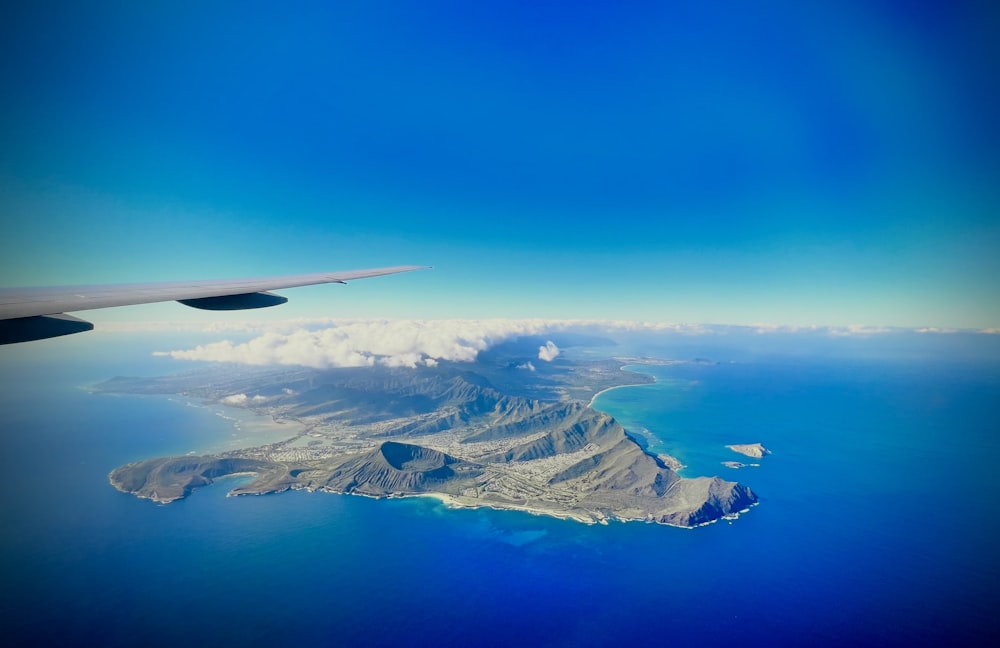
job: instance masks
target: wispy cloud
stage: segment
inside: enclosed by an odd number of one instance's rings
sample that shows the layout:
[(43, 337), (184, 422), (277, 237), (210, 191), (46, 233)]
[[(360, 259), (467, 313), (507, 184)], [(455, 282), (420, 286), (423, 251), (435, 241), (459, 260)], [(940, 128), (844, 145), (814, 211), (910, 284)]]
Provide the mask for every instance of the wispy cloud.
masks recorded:
[(582, 328), (603, 330), (611, 332), (659, 332), (686, 335), (724, 335), (732, 333), (796, 333), (839, 336), (913, 332), (957, 333), (999, 333), (1000, 328), (973, 329), (896, 327), (861, 325), (832, 326), (824, 325), (794, 325), (767, 323), (737, 324), (689, 323), (627, 320), (546, 320), (536, 319), (514, 320), (493, 319), (483, 320), (385, 320), (318, 318), (290, 318), (278, 320), (256, 321), (239, 321), (181, 322), (159, 321), (99, 322), (100, 330), (110, 332), (173, 332), (239, 334), (293, 333), (301, 330), (318, 331), (331, 327), (342, 327), (354, 324), (367, 325), (374, 321), (396, 322), (419, 321), (434, 326), (449, 322), (502, 322), (527, 328), (525, 335)]
[(760, 323), (747, 326), (728, 326), (708, 325), (708, 328), (713, 329), (719, 333), (722, 328), (731, 332), (748, 331), (759, 335), (776, 334), (806, 334), (823, 335), (835, 337), (860, 336), (869, 336), (903, 331), (907, 329), (862, 325), (830, 326), (808, 325), (809, 326), (772, 324), (768, 323)]

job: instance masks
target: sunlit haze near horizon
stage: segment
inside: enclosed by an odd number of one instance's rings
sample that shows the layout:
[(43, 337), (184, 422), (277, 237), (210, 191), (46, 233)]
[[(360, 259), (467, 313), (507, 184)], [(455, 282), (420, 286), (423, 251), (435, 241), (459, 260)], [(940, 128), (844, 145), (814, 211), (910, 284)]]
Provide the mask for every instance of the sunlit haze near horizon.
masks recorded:
[[(738, 324), (1000, 328), (1000, 74), (1000, 14), (990, 3), (837, 2), (833, 3), (493, 3), (328, 3), (7, 3), (0, 12), (0, 286), (16, 286), (252, 277), (413, 264), (435, 266), (432, 270), (329, 286), (278, 291), (291, 301), (277, 309), (222, 317), (229, 321), (299, 318), (535, 318)], [(163, 304), (87, 313), (97, 325), (147, 321), (210, 322), (220, 316)]]

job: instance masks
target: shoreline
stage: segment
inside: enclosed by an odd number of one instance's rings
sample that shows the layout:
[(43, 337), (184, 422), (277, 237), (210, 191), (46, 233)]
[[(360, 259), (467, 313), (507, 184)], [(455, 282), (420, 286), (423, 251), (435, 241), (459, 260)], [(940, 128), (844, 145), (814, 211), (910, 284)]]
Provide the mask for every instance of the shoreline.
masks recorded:
[[(361, 497), (375, 500), (432, 499), (449, 509), (465, 509), (469, 510), (488, 509), (496, 511), (515, 511), (537, 516), (580, 523), (588, 526), (600, 524), (606, 526), (613, 522), (628, 523), (638, 522), (681, 529), (693, 529), (713, 525), (723, 521), (732, 522), (748, 512), (761, 502), (755, 502), (741, 510), (732, 512), (715, 519), (689, 526), (658, 521), (647, 518), (629, 518), (571, 511), (562, 511), (494, 502), (471, 502), (446, 493), (405, 493), (382, 495), (374, 495), (356, 492), (345, 492), (320, 488), (297, 487), (293, 485), (289, 489), (235, 492), (233, 488), (226, 493), (225, 498), (272, 495), (278, 495), (289, 490), (332, 495)], [(192, 495), (194, 489), (172, 498), (161, 498), (157, 494), (141, 495), (121, 488), (109, 475), (109, 481), (114, 488), (120, 492), (153, 502), (162, 506), (186, 499)], [(216, 485), (230, 479), (256, 476), (253, 471), (242, 471), (213, 478), (207, 486)]]
[(640, 383), (624, 385), (617, 385), (603, 389), (594, 394), (588, 404), (588, 407), (593, 408), (597, 398), (604, 394), (613, 390), (631, 387), (640, 387), (645, 385), (656, 384), (658, 381), (655, 375), (649, 373), (643, 374), (643, 372), (629, 370), (625, 367), (633, 366), (642, 363), (631, 363), (618, 367), (620, 371), (633, 373), (650, 376), (654, 379), (652, 383)]
[[(689, 530), (717, 524), (722, 521), (732, 522), (760, 503), (756, 501), (740, 511), (735, 511), (715, 519), (689, 526), (667, 523), (645, 518), (625, 518), (616, 516), (590, 515), (580, 512), (550, 510), (495, 502), (475, 503), (459, 499), (452, 495), (444, 493), (416, 493), (377, 495), (355, 492), (344, 492), (320, 488), (316, 489), (291, 486), (290, 490), (305, 491), (311, 494), (318, 493), (331, 495), (361, 497), (374, 500), (432, 499), (449, 509), (463, 509), (470, 510), (487, 509), (497, 511), (514, 511), (536, 516), (569, 521), (591, 526), (600, 524), (606, 526), (613, 522), (626, 523), (642, 523)], [(226, 497), (277, 495), (290, 489), (253, 492), (227, 493)], [(162, 504), (171, 503), (176, 499), (169, 502), (157, 502)], [(186, 495), (177, 499), (183, 499), (191, 495)], [(239, 473), (244, 476), (249, 473)]]
[(166, 399), (181, 406), (197, 409), (224, 421), (231, 432), (228, 438), (212, 440), (210, 445), (194, 450), (197, 454), (217, 454), (278, 443), (300, 436), (310, 429), (309, 425), (297, 419), (289, 418), (278, 418), (272, 413), (247, 407), (242, 407), (226, 404), (220, 401), (199, 400), (175, 395), (164, 395)]
[[(421, 493), (401, 495), (397, 499), (416, 498), (427, 498), (436, 500), (446, 507), (453, 509), (466, 509), (475, 510), (484, 508), (501, 511), (519, 511), (533, 515), (573, 521), (589, 525), (598, 524), (607, 524), (607, 519), (598, 519), (581, 513), (565, 512), (514, 505), (506, 505), (499, 503), (473, 503), (458, 499), (454, 496), (443, 493)], [(368, 496), (377, 499), (387, 499), (387, 498)]]
[[(639, 387), (660, 384), (655, 374), (632, 370), (626, 367), (649, 365), (649, 366), (668, 366), (681, 363), (682, 361), (651, 360), (645, 361), (637, 360), (621, 366), (619, 370), (625, 372), (635, 373), (639, 375), (647, 375), (653, 378), (653, 383), (642, 383), (626, 385), (618, 385), (601, 390), (592, 397), (588, 407), (595, 409), (594, 404), (597, 398), (607, 392), (618, 389), (630, 387)], [(644, 451), (662, 461), (672, 470), (678, 473), (688, 467), (676, 457), (666, 452), (653, 453), (644, 448)], [(648, 435), (655, 437), (648, 429), (643, 428)], [(606, 414), (613, 416), (610, 412), (599, 410)]]

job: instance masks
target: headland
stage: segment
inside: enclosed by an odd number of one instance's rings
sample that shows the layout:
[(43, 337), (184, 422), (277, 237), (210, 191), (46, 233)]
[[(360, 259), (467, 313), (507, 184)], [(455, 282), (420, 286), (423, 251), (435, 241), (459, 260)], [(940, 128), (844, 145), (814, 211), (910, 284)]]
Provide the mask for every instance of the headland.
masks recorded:
[(468, 368), (462, 365), (412, 368), (291, 369), (213, 370), (152, 379), (117, 378), (94, 387), (95, 391), (118, 393), (171, 393), (245, 408), (276, 420), (296, 420), (288, 438), (274, 443), (199, 456), (165, 457), (129, 463), (110, 472), (110, 483), (120, 490), (161, 503), (175, 501), (218, 478), (235, 474), (251, 474), (254, 478), (232, 488), (230, 495), (258, 495), (295, 489), (377, 497), (432, 496), (452, 506), (512, 509), (592, 523), (637, 520), (690, 528), (743, 512), (758, 500), (748, 487), (716, 477), (681, 478), (674, 469), (677, 464), (645, 451), (615, 419), (586, 405), (598, 391), (617, 386), (650, 382), (651, 376), (622, 371), (615, 361), (564, 362), (559, 371), (540, 377), (518, 369), (513, 376), (501, 366)]

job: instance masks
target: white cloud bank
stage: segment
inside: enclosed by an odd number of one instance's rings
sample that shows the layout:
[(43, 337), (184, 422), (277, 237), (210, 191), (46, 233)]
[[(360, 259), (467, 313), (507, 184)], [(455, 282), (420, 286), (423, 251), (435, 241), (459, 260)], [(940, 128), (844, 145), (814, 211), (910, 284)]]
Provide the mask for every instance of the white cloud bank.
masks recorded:
[(431, 321), (411, 320), (370, 320), (349, 322), (319, 330), (300, 330), (289, 333), (268, 332), (245, 343), (234, 343), (229, 340), (198, 346), (192, 349), (156, 353), (178, 359), (236, 363), (256, 365), (299, 365), (317, 368), (379, 366), (401, 367), (434, 366), (440, 361), (473, 362), (480, 353), (507, 339), (538, 334), (550, 328), (549, 324), (540, 320), (442, 320)]
[[(237, 363), (255, 365), (296, 365), (316, 368), (381, 366), (400, 367), (433, 366), (442, 361), (474, 362), (479, 354), (504, 341), (524, 336), (539, 336), (571, 330), (587, 329), (591, 331), (664, 333), (684, 335), (777, 334), (799, 334), (838, 337), (852, 336), (867, 337), (892, 333), (918, 333), (917, 329), (897, 329), (861, 326), (833, 327), (802, 327), (761, 324), (750, 326), (740, 326), (587, 320), (525, 320), (484, 319), (480, 320), (383, 320), (299, 321), (296, 330), (289, 330), (287, 322), (245, 342), (220, 341), (185, 350), (159, 351), (153, 354), (182, 360)], [(537, 351), (539, 360), (550, 362), (562, 352), (551, 339)], [(517, 367), (533, 371), (535, 366), (528, 362)], [(983, 333), (996, 333), (988, 329)]]
[(538, 358), (544, 361), (550, 362), (560, 355), (560, 349), (550, 340), (543, 346), (539, 347)]

